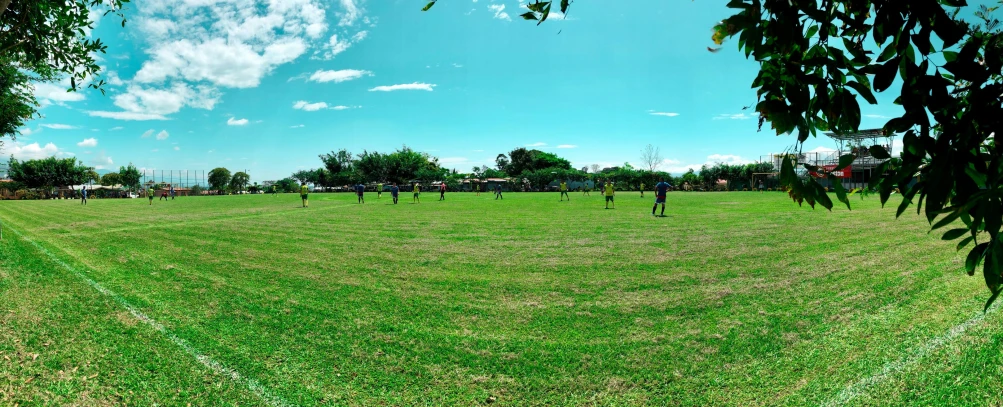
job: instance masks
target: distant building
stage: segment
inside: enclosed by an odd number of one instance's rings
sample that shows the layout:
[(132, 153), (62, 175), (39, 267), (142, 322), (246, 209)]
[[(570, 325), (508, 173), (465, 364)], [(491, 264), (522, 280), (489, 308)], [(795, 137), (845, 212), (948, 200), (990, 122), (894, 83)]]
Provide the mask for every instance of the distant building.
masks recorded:
[(279, 181), (270, 180), (268, 181), (262, 181), (261, 185), (262, 189), (270, 189), (271, 186), (276, 184)]

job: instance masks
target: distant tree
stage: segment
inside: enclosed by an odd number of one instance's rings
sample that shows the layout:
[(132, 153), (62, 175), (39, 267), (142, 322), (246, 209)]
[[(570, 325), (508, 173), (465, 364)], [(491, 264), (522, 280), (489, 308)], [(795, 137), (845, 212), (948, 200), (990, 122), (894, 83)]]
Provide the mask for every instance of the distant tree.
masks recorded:
[(660, 148), (656, 147), (649, 143), (641, 152), (641, 162), (648, 171), (656, 171), (658, 167), (662, 162), (663, 158), (660, 152)]
[(101, 176), (92, 168), (86, 173), (86, 177), (84, 183), (99, 182), (100, 182)]
[(694, 169), (690, 168), (689, 170), (680, 177), (680, 183), (685, 182), (693, 186), (699, 185), (701, 182), (700, 176), (696, 173)]
[(249, 186), (248, 188), (249, 192), (253, 193), (257, 193), (260, 189), (258, 182), (254, 182), (253, 185)]
[(232, 178), (229, 170), (222, 167), (217, 167), (210, 171), (208, 175), (208, 181), (211, 189), (217, 191), (218, 195), (226, 191), (228, 184), (230, 184)]
[(300, 184), (314, 183), (316, 177), (315, 174), (315, 170), (299, 170), (291, 175), (291, 178), (296, 180)]
[(122, 184), (121, 177), (118, 173), (112, 172), (101, 176), (99, 183), (103, 186), (109, 186), (118, 185)]
[(601, 168), (599, 164), (590, 164), (589, 167), (591, 173), (595, 174), (599, 173)]
[(386, 180), (388, 167), (387, 162), (387, 155), (374, 151), (365, 151), (361, 154), (359, 154), (354, 166), (363, 179), (368, 182), (378, 182)]
[(126, 166), (119, 168), (119, 180), (121, 184), (131, 190), (134, 190), (140, 187), (141, 174), (137, 168), (131, 163)]
[(495, 161), (497, 170), (503, 172), (507, 171), (507, 168), (511, 160), (504, 154), (498, 154)]
[(274, 184), (278, 192), (285, 192), (283, 193), (293, 192), (297, 191), (298, 187), (297, 182), (295, 179), (287, 177), (278, 181)]
[(231, 178), (229, 183), (231, 190), (236, 192), (243, 191), (250, 181), (249, 175), (244, 172), (235, 172)]
[(583, 173), (587, 173), (589, 172), (589, 168), (588, 166), (584, 166), (579, 170)]
[(8, 175), (14, 181), (22, 184), (29, 188), (42, 188), (46, 190), (60, 186), (80, 185), (85, 183), (89, 176), (88, 172), (93, 170), (89, 167), (84, 166), (75, 158), (60, 159), (53, 157), (43, 159), (20, 161), (11, 157), (9, 162)]

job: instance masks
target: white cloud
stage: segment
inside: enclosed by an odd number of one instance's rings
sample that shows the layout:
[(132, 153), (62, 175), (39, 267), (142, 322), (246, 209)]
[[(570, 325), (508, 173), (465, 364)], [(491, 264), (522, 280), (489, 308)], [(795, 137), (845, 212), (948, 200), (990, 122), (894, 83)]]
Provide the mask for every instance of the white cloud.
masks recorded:
[(76, 129), (79, 127), (70, 125), (62, 124), (41, 124), (40, 127), (42, 127), (57, 130), (69, 130)]
[(499, 4), (491, 4), (487, 6), (494, 14), (494, 18), (508, 21), (512, 21), (508, 13), (504, 12), (505, 8), (505, 5)]
[(345, 110), (353, 108), (353, 106), (337, 105), (339, 106), (334, 106), (330, 107), (330, 109), (335, 110)]
[(744, 113), (739, 113), (737, 114), (721, 114), (712, 118), (715, 120), (731, 119), (734, 120), (745, 120), (753, 118), (751, 115), (747, 115)]
[(356, 79), (366, 76), (371, 76), (372, 72), (363, 70), (347, 69), (342, 70), (319, 70), (313, 73), (307, 80), (310, 81), (322, 83), (331, 82), (339, 83)]
[(359, 32), (352, 36), (352, 40), (355, 44), (365, 39), (368, 35), (368, 31), (363, 30)]
[(96, 169), (104, 169), (114, 165), (112, 158), (106, 155), (104, 151), (101, 151), (92, 158), (89, 162)]
[(469, 159), (464, 157), (445, 157), (438, 160), (440, 164), (461, 164), (469, 161)]
[(143, 133), (141, 137), (143, 138), (147, 138), (151, 137), (154, 133), (155, 131), (152, 129), (150, 129)]
[(456, 68), (462, 68), (463, 66), (463, 65), (455, 63), (451, 64)]
[(77, 143), (78, 148), (79, 147), (93, 147), (97, 146), (98, 142), (95, 138), (87, 138), (89, 139), (85, 139), (82, 141)]
[(362, 12), (354, 0), (340, 0), (342, 7), (345, 10), (339, 14), (341, 18), (339, 22), (339, 26), (351, 26), (358, 19)]
[(310, 103), (302, 100), (294, 103), (293, 108), (299, 110), (310, 111), (310, 112), (328, 108), (327, 102)]
[(302, 124), (298, 124), (300, 125), (295, 125), (289, 127), (291, 128), (302, 128), (306, 126)]
[(227, 121), (227, 125), (232, 126), (243, 126), (247, 124), (249, 120), (245, 118), (241, 119), (236, 119), (236, 120), (232, 117), (230, 117)]
[(211, 154), (215, 152), (215, 150), (208, 150), (208, 151), (207, 153)]
[(329, 39), (327, 46), (327, 50), (324, 55), (324, 59), (330, 60), (335, 56), (343, 52), (349, 48), (352, 44), (349, 40), (345, 40), (339, 39), (338, 35), (334, 33)]
[(179, 151), (180, 149), (180, 147), (176, 146), (175, 146), (172, 148), (176, 151)]
[(541, 142), (535, 142), (537, 143), (527, 144), (526, 147), (540, 147), (547, 146), (547, 143)]
[(891, 119), (892, 117), (876, 114), (864, 114), (866, 115), (862, 115), (867, 118), (880, 119)]
[(648, 113), (651, 115), (662, 116), (671, 117), (675, 117), (679, 115), (678, 113), (672, 112), (655, 112), (653, 111)]
[(117, 126), (110, 129), (108, 130), (111, 131), (119, 131), (124, 129), (124, 127), (118, 126)]
[(43, 158), (60, 155), (61, 151), (54, 143), (48, 143), (42, 146), (38, 143), (25, 144), (18, 142), (0, 144), (0, 156), (5, 158), (13, 156), (15, 159), (22, 160), (44, 159)]
[(108, 118), (118, 120), (124, 120), (129, 121), (133, 120), (137, 121), (158, 120), (169, 120), (165, 116), (157, 114), (140, 113), (132, 112), (97, 111), (86, 111), (90, 116), (97, 117)]
[(31, 135), (31, 134), (35, 132), (30, 128), (23, 128), (18, 130), (20, 133), (20, 135), (26, 137)]
[(577, 145), (569, 144), (562, 144), (557, 146), (558, 149), (573, 149), (578, 147)]
[(121, 86), (125, 84), (125, 83), (118, 75), (116, 71), (110, 71), (107, 71), (106, 76), (107, 77), (106, 81), (109, 85), (116, 86)]
[(156, 140), (164, 140), (168, 138), (169, 138), (169, 134), (166, 130), (162, 130), (161, 132), (156, 135)]
[(70, 81), (66, 79), (55, 84), (51, 83), (36, 83), (32, 84), (34, 90), (33, 94), (40, 102), (45, 101), (51, 104), (53, 102), (59, 103), (66, 102), (75, 102), (85, 100), (85, 95), (81, 92), (68, 92), (70, 85)]
[(152, 149), (151, 152), (157, 152), (160, 150), (158, 149)]
[(809, 153), (830, 154), (836, 152), (837, 150), (827, 147), (821, 146), (809, 151), (806, 152)]
[(715, 154), (707, 156), (707, 163), (722, 163), (732, 165), (743, 164), (747, 164), (755, 161), (753, 160), (744, 159), (740, 156), (736, 155), (730, 155)]
[(387, 85), (379, 86), (369, 89), (369, 91), (382, 91), (384, 92), (402, 90), (419, 90), (432, 91), (435, 84), (420, 83), (416, 82), (409, 84), (403, 84)]

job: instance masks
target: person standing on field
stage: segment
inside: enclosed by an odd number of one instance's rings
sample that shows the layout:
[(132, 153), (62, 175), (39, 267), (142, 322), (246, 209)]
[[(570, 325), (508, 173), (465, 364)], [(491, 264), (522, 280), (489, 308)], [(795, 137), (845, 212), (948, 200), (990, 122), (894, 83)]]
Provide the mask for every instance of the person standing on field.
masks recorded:
[(391, 193), (393, 201), (393, 203), (395, 206), (398, 202), (399, 188), (397, 184), (393, 183), (391, 187)]
[(496, 200), (501, 199), (503, 200), (502, 191), (502, 187), (500, 183), (496, 185)]
[(364, 185), (360, 184), (357, 184), (354, 188), (357, 194), (359, 204), (364, 204)]
[(570, 197), (568, 194), (568, 189), (566, 181), (562, 180), (560, 183), (560, 201), (563, 201), (566, 196), (570, 202)]
[(152, 206), (152, 202), (154, 198), (155, 194), (155, 192), (151, 185), (149, 186), (147, 190), (147, 194), (149, 201), (149, 205)]
[(758, 188), (761, 193), (761, 195), (764, 191), (764, 184), (762, 180), (759, 180), (758, 187)]
[(662, 205), (661, 212), (661, 216), (665, 217), (664, 216), (666, 198), (667, 192), (672, 186), (666, 182), (665, 182), (664, 178), (660, 178), (658, 183), (655, 189), (656, 193), (656, 197), (655, 204), (652, 210), (652, 215), (655, 215), (655, 210), (660, 203)]
[(302, 183), (300, 189), (303, 208), (307, 208), (308, 206), (308, 188), (306, 184), (307, 183)]
[(277, 186), (273, 185), (271, 187), (271, 194), (274, 196), (276, 196), (276, 187)]
[(83, 186), (81, 192), (82, 201), (82, 205), (86, 205), (87, 203), (87, 187), (85, 186)]
[(590, 196), (590, 189), (591, 189), (588, 184), (588, 183), (587, 179), (585, 182), (583, 182), (582, 188), (583, 196)]
[(640, 195), (643, 199), (644, 195), (645, 185), (644, 183), (641, 183), (639, 187), (640, 187)]
[(377, 188), (378, 195), (378, 199), (380, 199), (382, 194), (383, 189), (383, 185), (382, 183), (378, 183)]
[(439, 191), (440, 193), (440, 197), (439, 201), (441, 201), (445, 200), (444, 194), (445, 194), (447, 186), (446, 186), (445, 182), (442, 182), (440, 185)]
[[(615, 193), (613, 185), (611, 181), (607, 180), (605, 186), (605, 193), (606, 209), (610, 209), (609, 204), (614, 201), (614, 195)], [(613, 209), (615, 209), (615, 202), (613, 206)]]
[(413, 189), (413, 203), (420, 203), (419, 195), (420, 193), (420, 185), (419, 183), (415, 183)]
[(176, 192), (174, 187), (172, 184), (170, 187), (170, 194), (171, 200), (174, 200), (176, 196)]
[(480, 190), (480, 184), (479, 182), (475, 184), (474, 185), (474, 189), (476, 193), (476, 196), (479, 196)]

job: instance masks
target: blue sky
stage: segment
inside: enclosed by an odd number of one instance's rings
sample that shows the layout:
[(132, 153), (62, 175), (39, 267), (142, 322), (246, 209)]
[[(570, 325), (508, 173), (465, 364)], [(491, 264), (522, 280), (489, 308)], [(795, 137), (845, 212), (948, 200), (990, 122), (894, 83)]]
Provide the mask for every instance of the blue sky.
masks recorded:
[[(404, 145), (435, 155), (448, 167), (468, 172), (473, 165), (492, 164), (496, 154), (531, 145), (569, 158), (575, 167), (639, 162), (640, 150), (649, 143), (659, 147), (665, 160), (660, 169), (677, 172), (709, 162), (748, 162), (789, 147), (796, 139), (757, 131), (757, 119), (742, 107), (756, 102), (750, 85), (758, 69), (729, 41), (719, 53), (708, 53), (712, 25), (730, 14), (721, 1), (638, 0), (622, 10), (604, 2), (575, 2), (565, 18), (552, 18), (539, 27), (517, 17), (525, 11), (518, 0), (442, 0), (429, 12), (420, 12), (424, 0), (294, 0), (141, 0), (130, 6), (126, 28), (110, 17), (101, 18), (93, 33), (109, 45), (99, 64), (106, 68), (107, 96), (95, 91), (68, 94), (57, 84), (40, 84), (36, 89), (44, 117), (31, 123), (16, 143), (5, 142), (3, 157), (36, 158), (47, 155), (76, 156), (86, 164), (112, 170), (131, 162), (144, 169), (207, 170), (218, 166), (248, 171), (254, 181), (282, 178), (299, 169), (321, 166), (316, 155), (336, 149), (389, 151)], [(878, 127), (899, 111), (889, 93), (878, 95), (879, 106), (863, 105), (863, 127)], [(829, 140), (809, 140), (805, 150), (835, 146)]]

